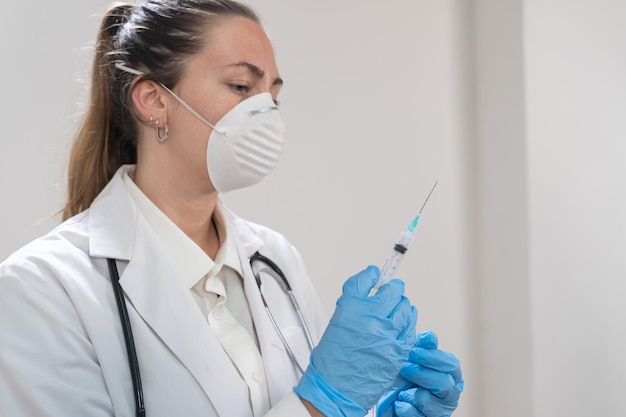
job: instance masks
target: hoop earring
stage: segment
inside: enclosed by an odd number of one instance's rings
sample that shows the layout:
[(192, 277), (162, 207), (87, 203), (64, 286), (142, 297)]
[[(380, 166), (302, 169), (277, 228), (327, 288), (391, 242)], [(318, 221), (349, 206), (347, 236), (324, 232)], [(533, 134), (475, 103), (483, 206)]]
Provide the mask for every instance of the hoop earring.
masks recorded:
[(167, 123), (164, 125), (163, 130), (163, 135), (161, 135), (161, 128), (159, 127), (158, 118), (155, 123), (155, 129), (156, 137), (159, 142), (164, 142), (167, 138), (169, 135), (169, 129)]

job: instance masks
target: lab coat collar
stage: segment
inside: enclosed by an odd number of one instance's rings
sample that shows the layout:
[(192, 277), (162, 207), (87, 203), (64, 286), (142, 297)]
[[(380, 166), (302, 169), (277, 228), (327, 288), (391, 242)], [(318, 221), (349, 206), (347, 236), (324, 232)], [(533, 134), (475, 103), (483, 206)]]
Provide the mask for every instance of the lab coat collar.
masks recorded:
[(129, 261), (132, 255), (135, 242), (138, 211), (129, 194), (123, 190), (124, 186), (122, 175), (133, 167), (126, 165), (121, 167), (92, 203), (89, 212), (89, 252), (90, 256), (116, 259)]
[(249, 258), (264, 245), (264, 241), (250, 227), (247, 222), (236, 215), (224, 205), (224, 203), (221, 198), (218, 201), (219, 207), (225, 219), (227, 224), (232, 225), (233, 236), (234, 234), (235, 245), (239, 250), (240, 259), (244, 272), (249, 262)]

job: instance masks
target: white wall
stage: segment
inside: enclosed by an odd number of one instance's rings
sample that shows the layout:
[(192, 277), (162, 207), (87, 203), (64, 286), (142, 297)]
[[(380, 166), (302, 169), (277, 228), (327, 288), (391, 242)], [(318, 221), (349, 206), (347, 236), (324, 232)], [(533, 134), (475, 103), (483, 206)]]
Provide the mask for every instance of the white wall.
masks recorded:
[(2, 136), (0, 143), (0, 191), (2, 195), (0, 230), (0, 259), (4, 259), (17, 248), (50, 229), (58, 221), (51, 217), (63, 205), (66, 152), (76, 118), (81, 88), (77, 78), (85, 76), (89, 57), (88, 51), (81, 51), (94, 37), (99, 21), (98, 4), (93, 2), (52, 2), (39, 0), (26, 2), (3, 2), (1, 14), (0, 37), (2, 94), (3, 102), (0, 117)]
[(624, 53), (626, 4), (622, 1), (560, 0), (474, 0), (473, 9), (475, 81), (474, 85), (476, 138), (477, 274), (480, 331), (477, 335), (480, 396), (477, 416), (623, 416), (626, 412), (622, 397), (625, 389), (626, 308), (624, 304), (626, 268), (624, 253), (626, 247), (625, 194), (626, 170), (626, 57)]
[(503, 416), (520, 417), (532, 415), (530, 307), (528, 273), (528, 232), (526, 183), (527, 179), (524, 104), (525, 97), (523, 63), (522, 0), (476, 0), (473, 7), (474, 49), (475, 76), (474, 81), (475, 159), (476, 181), (474, 189), (477, 216), (474, 231), (476, 246), (476, 296), (473, 301), (479, 306), (477, 314), (479, 326), (472, 342), (477, 343), (480, 395), (478, 416), (489, 417)]
[(525, 27), (527, 143), (528, 191), (529, 196), (530, 276), (532, 303), (533, 388), (536, 416), (625, 416), (626, 412), (623, 396), (626, 391), (626, 303), (626, 146), (626, 2), (619, 0), (530, 0), (525, 2)]

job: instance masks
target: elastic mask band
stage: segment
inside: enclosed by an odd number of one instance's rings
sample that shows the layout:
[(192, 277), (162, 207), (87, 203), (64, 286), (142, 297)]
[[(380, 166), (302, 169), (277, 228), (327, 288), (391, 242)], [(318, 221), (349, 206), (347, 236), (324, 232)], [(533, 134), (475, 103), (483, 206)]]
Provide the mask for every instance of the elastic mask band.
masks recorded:
[(121, 61), (117, 61), (116, 63), (115, 61), (115, 67), (126, 72), (136, 75), (144, 75), (144, 73), (140, 71), (134, 69), (127, 66), (122, 62)]
[[(219, 130), (211, 123), (189, 105), (181, 98), (170, 89), (166, 86), (160, 82), (157, 83), (163, 88), (170, 94), (187, 110), (196, 117), (202, 122), (210, 127), (214, 130), (220, 135), (227, 136), (225, 132)], [(127, 66), (119, 61), (115, 63), (116, 68), (134, 75), (144, 75), (144, 73), (140, 71), (134, 69)], [(262, 109), (257, 112), (266, 111), (268, 110)]]

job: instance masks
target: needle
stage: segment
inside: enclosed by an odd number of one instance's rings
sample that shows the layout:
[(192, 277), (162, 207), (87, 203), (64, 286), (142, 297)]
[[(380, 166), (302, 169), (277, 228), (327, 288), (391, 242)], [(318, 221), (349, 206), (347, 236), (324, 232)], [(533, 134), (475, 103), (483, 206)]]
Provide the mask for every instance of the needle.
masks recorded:
[(422, 214), (421, 213), (429, 199), (434, 190), (438, 183), (438, 179), (434, 184), (428, 195), (425, 200), (423, 204), (418, 213), (418, 214)]

